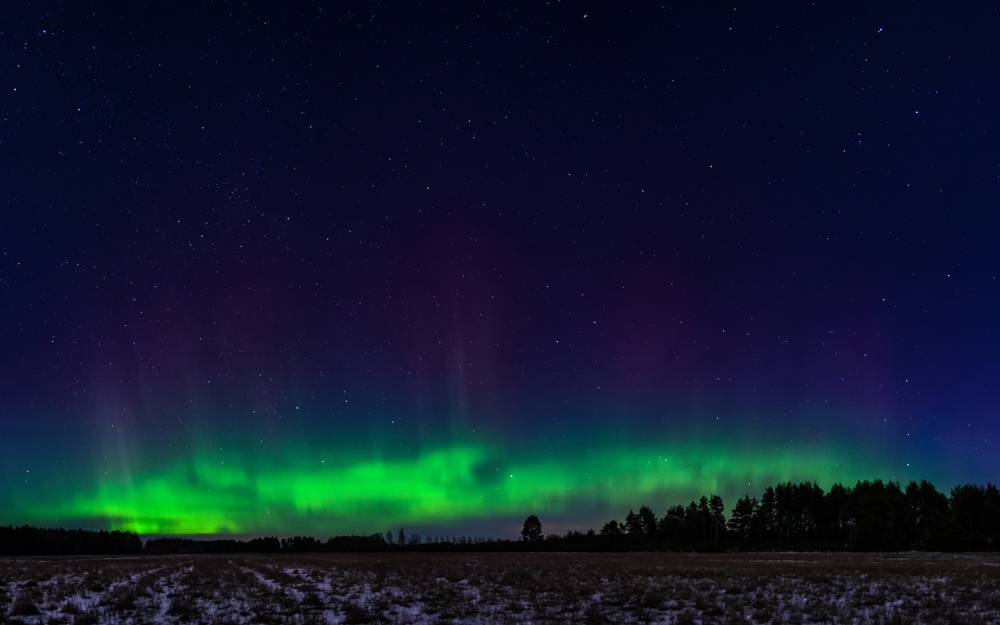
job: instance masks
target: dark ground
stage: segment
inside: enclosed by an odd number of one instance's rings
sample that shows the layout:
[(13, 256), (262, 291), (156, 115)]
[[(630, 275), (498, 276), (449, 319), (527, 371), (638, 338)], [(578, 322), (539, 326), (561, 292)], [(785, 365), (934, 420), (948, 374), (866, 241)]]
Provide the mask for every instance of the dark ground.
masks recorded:
[(696, 554), (635, 553), (631, 554), (451, 554), (339, 555), (332, 554), (144, 557), (21, 558), (0, 560), (0, 603), (4, 621), (32, 623), (300, 623), (579, 623), (629, 622), (634, 623), (1000, 623), (1000, 554), (818, 554), (814, 553)]

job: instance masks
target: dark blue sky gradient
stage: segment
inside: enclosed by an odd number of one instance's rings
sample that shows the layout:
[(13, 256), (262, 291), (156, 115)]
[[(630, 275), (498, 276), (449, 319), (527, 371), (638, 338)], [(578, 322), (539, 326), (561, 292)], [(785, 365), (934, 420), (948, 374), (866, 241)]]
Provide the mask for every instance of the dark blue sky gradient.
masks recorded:
[[(921, 462), (932, 479), (996, 482), (1000, 373), (997, 193), (1000, 183), (996, 34), (1000, 13), (988, 4), (862, 3), (639, 5), (624, 8), (605, 3), (431, 3), (406, 7), (346, 2), (288, 8), (224, 5), (199, 7), (44, 3), (0, 11), (0, 433), (6, 438), (9, 475), (19, 472), (17, 445), (55, 431), (70, 431), (65, 453), (119, 411), (130, 415), (143, 449), (176, 443), (194, 422), (215, 433), (247, 427), (267, 431), (278, 414), (306, 438), (326, 429), (442, 438), (479, 427), (510, 440), (531, 439), (531, 427), (736, 432), (749, 437), (831, 438), (846, 446), (876, 437), (894, 462)], [(398, 416), (411, 430), (393, 434)]]

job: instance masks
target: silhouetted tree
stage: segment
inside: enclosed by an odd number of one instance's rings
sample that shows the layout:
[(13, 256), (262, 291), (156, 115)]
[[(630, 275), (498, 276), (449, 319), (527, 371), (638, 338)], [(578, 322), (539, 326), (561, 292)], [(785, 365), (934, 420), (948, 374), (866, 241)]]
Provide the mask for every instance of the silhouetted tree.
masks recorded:
[(893, 482), (885, 483), (878, 479), (871, 481), (859, 481), (852, 492), (854, 520), (849, 546), (854, 551), (883, 551), (896, 549), (900, 547), (894, 530), (897, 523), (902, 523), (902, 511), (905, 500), (897, 483)]
[(986, 488), (971, 484), (953, 487), (950, 500), (952, 520), (960, 530), (954, 547), (962, 550), (973, 549), (985, 549), (988, 542), (987, 531), (991, 523), (987, 516)]
[(737, 534), (741, 542), (745, 545), (750, 541), (759, 512), (758, 511), (759, 506), (756, 498), (752, 498), (748, 494), (743, 498), (738, 500), (731, 513), (731, 517), (729, 521), (730, 528)]
[(832, 486), (825, 499), (827, 526), (827, 539), (831, 549), (846, 549), (852, 521), (850, 516), (851, 500), (850, 490), (838, 482)]
[(713, 494), (709, 499), (708, 507), (711, 520), (712, 533), (711, 540), (713, 544), (718, 544), (720, 540), (720, 534), (725, 528), (724, 506), (723, 501), (720, 496)]
[(764, 541), (772, 539), (776, 533), (776, 497), (774, 488), (768, 486), (765, 490), (761, 497), (759, 512)]
[(699, 500), (697, 506), (697, 510), (702, 532), (701, 539), (701, 543), (708, 543), (710, 535), (711, 513), (709, 506), (709, 501), (706, 496), (702, 496)]
[(988, 483), (985, 490), (984, 496), (986, 512), (985, 516), (986, 522), (984, 529), (987, 539), (987, 548), (994, 550), (1000, 550), (1000, 489), (991, 483)]
[(689, 545), (704, 543), (705, 528), (704, 517), (698, 505), (699, 504), (692, 500), (684, 510), (684, 535), (683, 540)]
[(941, 534), (948, 520), (949, 504), (948, 498), (945, 494), (940, 492), (929, 482), (923, 480), (918, 484), (912, 480), (905, 489), (905, 496), (909, 514), (908, 541), (914, 548), (925, 548), (940, 541)]
[(649, 541), (653, 539), (657, 532), (657, 522), (655, 513), (647, 506), (642, 505), (638, 513), (639, 522), (641, 533), (643, 540)]
[(682, 539), (684, 527), (684, 506), (676, 505), (669, 508), (663, 518), (659, 521), (658, 532), (661, 539), (675, 546), (680, 546)]
[(640, 517), (637, 515), (630, 509), (625, 518), (625, 532), (629, 534), (634, 539), (641, 539), (643, 535), (643, 531)]
[(536, 515), (530, 515), (524, 522), (521, 534), (522, 541), (538, 541), (542, 539), (542, 525), (539, 519)]

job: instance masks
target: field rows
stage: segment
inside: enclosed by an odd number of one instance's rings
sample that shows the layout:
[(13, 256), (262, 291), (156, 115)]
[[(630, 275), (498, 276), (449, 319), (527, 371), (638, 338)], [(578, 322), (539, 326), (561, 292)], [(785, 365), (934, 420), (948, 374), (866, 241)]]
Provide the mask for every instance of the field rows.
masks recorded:
[(712, 555), (700, 554), (487, 554), (311, 555), (0, 559), (0, 622), (37, 624), (168, 623), (451, 623), (1000, 623), (1000, 557), (980, 555), (905, 554), (899, 555), (799, 554)]

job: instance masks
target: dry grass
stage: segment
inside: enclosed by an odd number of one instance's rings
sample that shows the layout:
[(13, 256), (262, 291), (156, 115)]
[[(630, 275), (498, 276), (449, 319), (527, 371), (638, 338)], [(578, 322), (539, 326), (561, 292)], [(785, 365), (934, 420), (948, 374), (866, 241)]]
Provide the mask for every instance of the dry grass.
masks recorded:
[(283, 556), (201, 556), (109, 558), (44, 558), (0, 559), (0, 623), (88, 625), (99, 623), (244, 623), (309, 625), (315, 623), (829, 623), (1000, 623), (1000, 555), (870, 554), (444, 554), (344, 555), (307, 554)]

